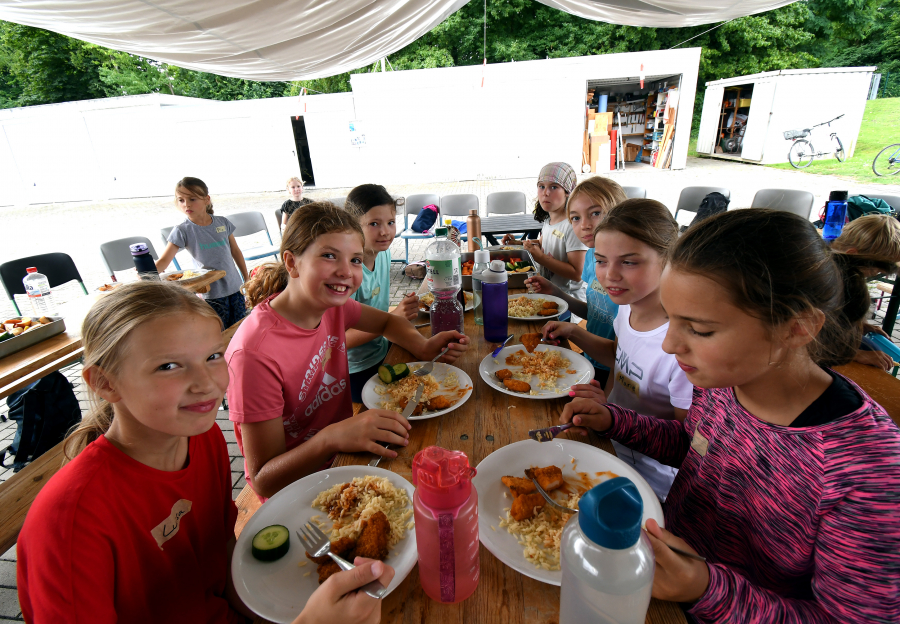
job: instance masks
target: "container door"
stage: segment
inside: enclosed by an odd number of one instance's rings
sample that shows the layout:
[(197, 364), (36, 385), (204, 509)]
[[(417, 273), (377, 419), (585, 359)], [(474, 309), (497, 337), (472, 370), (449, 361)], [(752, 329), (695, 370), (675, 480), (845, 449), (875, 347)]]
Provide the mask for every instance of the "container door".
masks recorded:
[(763, 156), (763, 148), (765, 143), (769, 125), (776, 86), (776, 82), (761, 82), (755, 84), (753, 88), (751, 105), (742, 145), (741, 157), (748, 160), (761, 161)]
[(713, 153), (717, 138), (716, 133), (723, 99), (724, 87), (715, 85), (707, 88), (705, 94), (697, 142), (697, 152), (702, 153), (709, 154)]

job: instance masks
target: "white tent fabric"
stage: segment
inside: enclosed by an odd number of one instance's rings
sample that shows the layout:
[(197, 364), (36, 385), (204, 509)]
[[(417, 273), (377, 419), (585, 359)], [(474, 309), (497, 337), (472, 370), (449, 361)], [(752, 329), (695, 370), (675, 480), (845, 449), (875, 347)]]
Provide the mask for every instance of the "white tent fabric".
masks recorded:
[[(248, 79), (275, 81), (324, 77), (362, 67), (403, 48), (428, 32), (469, 0), (0, 0), (0, 19), (42, 28), (115, 49), (195, 70)], [(788, 4), (794, 0), (539, 0), (545, 4), (588, 19), (638, 26), (675, 27), (703, 24), (761, 12)]]

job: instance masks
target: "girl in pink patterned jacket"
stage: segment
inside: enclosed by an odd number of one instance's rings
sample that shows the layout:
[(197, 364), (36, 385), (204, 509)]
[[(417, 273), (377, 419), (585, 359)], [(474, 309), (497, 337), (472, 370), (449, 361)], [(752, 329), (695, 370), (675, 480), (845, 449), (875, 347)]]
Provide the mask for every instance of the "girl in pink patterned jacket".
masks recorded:
[[(663, 348), (674, 355), (696, 389), (684, 423), (657, 419), (583, 397), (566, 406), (560, 420), (595, 430), (679, 470), (665, 506), (666, 531), (649, 520), (647, 528), (656, 556), (653, 596), (687, 603), (688, 613), (700, 622), (781, 623), (900, 622), (900, 431), (883, 410), (854, 383), (829, 368), (852, 360), (869, 303), (862, 268), (890, 270), (871, 258), (833, 253), (806, 220), (785, 212), (749, 209), (720, 214), (691, 228), (673, 247), (661, 284), (661, 300), (671, 320)], [(700, 553), (708, 562), (694, 561), (674, 553), (667, 544)]]

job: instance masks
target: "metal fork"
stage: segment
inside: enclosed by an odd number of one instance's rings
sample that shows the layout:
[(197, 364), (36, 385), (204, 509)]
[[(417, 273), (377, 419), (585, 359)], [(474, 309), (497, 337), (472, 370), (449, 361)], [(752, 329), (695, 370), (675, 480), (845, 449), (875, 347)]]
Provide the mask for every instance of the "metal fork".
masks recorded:
[[(320, 557), (327, 554), (343, 571), (353, 570), (356, 566), (330, 551), (331, 543), (327, 535), (320, 530), (315, 524), (308, 522), (301, 529), (303, 533), (296, 531), (297, 535), (310, 555), (314, 557)], [(387, 588), (377, 579), (359, 589), (375, 599), (382, 599), (387, 592)]]
[(433, 371), (435, 361), (444, 355), (449, 349), (449, 343), (439, 354), (428, 363), (427, 363), (413, 373), (416, 376), (421, 377), (425, 376), (429, 374)]

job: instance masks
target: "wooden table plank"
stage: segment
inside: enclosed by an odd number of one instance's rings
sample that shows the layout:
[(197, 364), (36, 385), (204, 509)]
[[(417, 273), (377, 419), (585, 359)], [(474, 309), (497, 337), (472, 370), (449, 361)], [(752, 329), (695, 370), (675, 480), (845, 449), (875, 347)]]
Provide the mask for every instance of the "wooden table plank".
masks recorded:
[(900, 427), (900, 380), (881, 369), (856, 362), (852, 362), (846, 365), (834, 367), (834, 370), (844, 375), (855, 382), (877, 403), (881, 405), (896, 424)]

